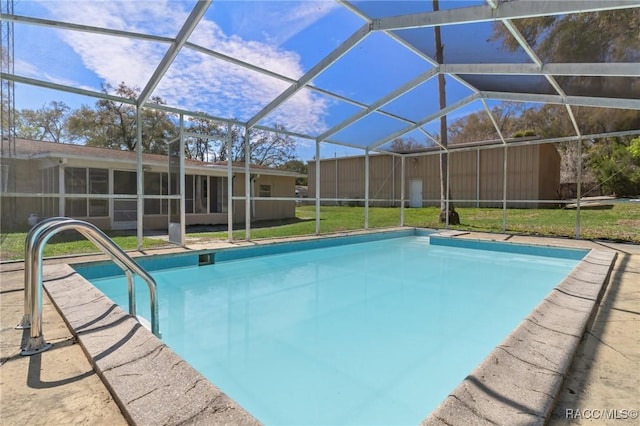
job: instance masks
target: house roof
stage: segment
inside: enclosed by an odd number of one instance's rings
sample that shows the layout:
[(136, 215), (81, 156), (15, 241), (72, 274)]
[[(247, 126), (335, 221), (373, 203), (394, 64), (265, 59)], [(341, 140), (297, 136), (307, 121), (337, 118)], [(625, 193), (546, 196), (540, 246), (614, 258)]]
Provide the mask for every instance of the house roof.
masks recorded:
[[(45, 141), (38, 141), (23, 139), (15, 139), (15, 153), (17, 158), (33, 159), (56, 158), (54, 159), (71, 158), (94, 160), (101, 160), (106, 163), (113, 162), (124, 164), (136, 164), (137, 160), (136, 152), (73, 144), (56, 143)], [(185, 159), (185, 167), (189, 169), (198, 169), (204, 171), (216, 170), (222, 173), (228, 171), (226, 162), (211, 163), (190, 159)], [(298, 177), (303, 175), (289, 171), (251, 164), (250, 169), (252, 173), (259, 173), (267, 175)], [(168, 166), (168, 156), (159, 154), (143, 153), (143, 165)], [(241, 162), (232, 162), (233, 172), (244, 172), (245, 163)]]

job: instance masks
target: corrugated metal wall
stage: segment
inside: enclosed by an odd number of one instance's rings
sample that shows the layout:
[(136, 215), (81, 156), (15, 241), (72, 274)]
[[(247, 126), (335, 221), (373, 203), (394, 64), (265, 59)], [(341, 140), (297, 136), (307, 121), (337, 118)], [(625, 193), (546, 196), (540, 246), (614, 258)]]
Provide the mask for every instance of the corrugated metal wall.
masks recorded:
[[(455, 203), (459, 206), (502, 207), (503, 193), (504, 147), (455, 152), (449, 155), (451, 199), (464, 200)], [(511, 200), (557, 200), (560, 174), (560, 156), (552, 144), (509, 146), (507, 157), (508, 176), (507, 183), (507, 198)], [(321, 198), (335, 198), (343, 201), (325, 201), (326, 205), (361, 204), (346, 199), (365, 198), (365, 156), (321, 160)], [(372, 206), (391, 206), (393, 200), (399, 200), (401, 193), (401, 158), (388, 155), (370, 155), (370, 187), (369, 196)], [(421, 179), (424, 205), (439, 205), (440, 195), (440, 155), (427, 155), (420, 157), (407, 157), (405, 161), (406, 187), (405, 199), (409, 199), (409, 182), (414, 179)], [(311, 161), (308, 168), (309, 184), (309, 198), (315, 198), (315, 162)], [(508, 207), (538, 207), (539, 203), (508, 203)]]

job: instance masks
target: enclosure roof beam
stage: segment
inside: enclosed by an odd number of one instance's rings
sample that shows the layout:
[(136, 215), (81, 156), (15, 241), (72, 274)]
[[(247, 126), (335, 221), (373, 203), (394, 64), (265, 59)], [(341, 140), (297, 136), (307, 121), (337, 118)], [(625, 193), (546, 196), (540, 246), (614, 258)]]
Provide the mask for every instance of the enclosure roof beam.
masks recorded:
[(436, 144), (440, 146), (441, 148), (445, 149), (445, 148), (438, 139), (434, 137), (431, 133), (427, 131), (423, 128), (422, 127), (418, 127), (418, 130), (430, 139)]
[(505, 19), (501, 21), (520, 46), (533, 61), (537, 66), (541, 67), (544, 64), (537, 54), (529, 44), (524, 36), (514, 24), (509, 19)]
[(327, 139), (323, 141), (317, 141), (320, 143), (330, 143), (330, 144), (342, 146), (357, 149), (366, 150), (366, 148), (367, 147), (354, 144)]
[[(613, 137), (621, 137), (632, 136), (640, 134), (640, 130), (628, 130), (630, 131), (609, 132), (596, 134), (582, 135), (576, 135), (554, 138), (534, 139), (519, 141), (521, 140), (512, 140), (507, 143), (508, 146), (514, 146), (537, 145), (553, 143), (553, 144), (576, 141), (582, 139), (588, 139), (592, 140), (597, 139)], [(450, 147), (450, 151), (457, 152), (481, 149), (490, 149), (502, 146), (502, 144), (496, 142), (488, 144), (466, 144), (463, 146), (458, 146), (454, 145)]]
[(79, 31), (85, 33), (89, 33), (127, 38), (130, 39), (136, 39), (166, 43), (171, 43), (175, 40), (169, 37), (146, 34), (114, 29), (78, 24), (19, 15), (5, 14), (1, 14), (1, 20), (21, 24), (35, 25), (65, 30)]
[(284, 102), (290, 98), (307, 85), (308, 83), (319, 75), (363, 40), (371, 33), (371, 23), (366, 23), (339, 46), (331, 52), (306, 73), (298, 80), (249, 120), (246, 125), (247, 129), (254, 127), (257, 123)]
[[(158, 42), (169, 44), (174, 42), (173, 38), (161, 36), (97, 27), (31, 17), (27, 17), (19, 15), (2, 14), (2, 19), (12, 22), (24, 24), (35, 25), (102, 35), (112, 36), (149, 41)], [(268, 76), (291, 84), (296, 83), (295, 79), (243, 61), (208, 48), (186, 41), (184, 47), (224, 61)], [(312, 90), (340, 101), (345, 102), (358, 107), (366, 109), (368, 105), (327, 90), (308, 84), (306, 87)], [(378, 111), (383, 114), (393, 118), (393, 115), (383, 111)], [(66, 91), (70, 91), (62, 86), (57, 88), (57, 90)], [(43, 87), (41, 83), (35, 85)], [(91, 95), (84, 93), (88, 96), (94, 96)]]
[[(100, 92), (77, 88), (70, 86), (14, 75), (15, 74), (0, 73), (1, 79), (23, 84), (71, 93), (106, 100), (132, 105), (136, 104), (135, 100), (129, 98), (112, 95)], [(229, 119), (211, 115), (200, 112), (196, 112), (164, 105), (147, 103), (143, 107), (178, 114), (182, 114), (194, 117), (244, 126), (245, 122), (235, 119)], [(306, 139), (315, 140), (315, 136), (281, 129), (277, 129), (267, 126), (254, 126), (258, 129), (275, 132)]]
[(503, 135), (498, 123), (495, 118), (486, 101), (486, 99), (482, 98), (481, 97), (481, 101), (485, 110), (489, 117), (499, 137), (503, 144), (506, 144), (506, 141)]
[(336, 2), (340, 4), (346, 8), (351, 12), (355, 14), (362, 19), (367, 22), (370, 23), (372, 22), (372, 18), (370, 17), (355, 6), (349, 1), (347, 0), (336, 0)]
[(527, 0), (500, 3), (495, 9), (488, 5), (484, 5), (404, 15), (374, 19), (372, 23), (374, 31), (394, 30), (402, 29), (439, 26), (510, 19), (516, 19), (575, 13), (634, 8), (640, 6), (640, 0), (584, 0), (562, 1)]
[[(190, 42), (186, 42), (184, 47), (186, 47), (207, 55), (262, 74), (283, 81), (293, 84), (297, 83), (295, 79), (277, 73), (243, 61), (229, 56), (214, 50), (200, 46)], [(307, 83), (306, 87), (311, 90), (343, 102), (365, 109), (369, 107), (368, 105), (363, 103), (327, 90), (315, 86)], [(385, 111), (378, 111), (379, 113), (394, 118), (398, 117)], [(258, 127), (257, 125), (253, 127)]]
[[(135, 100), (129, 98), (112, 95), (102, 92), (88, 90), (26, 77), (5, 73), (0, 73), (1, 79), (23, 84), (70, 93), (72, 93), (84, 96), (132, 105), (136, 104)], [(196, 117), (204, 119), (244, 126), (245, 122), (235, 119), (230, 119), (211, 115), (206, 113), (191, 111), (166, 105), (147, 103), (143, 107), (178, 114), (183, 114), (192, 117)], [(280, 133), (295, 137), (312, 140), (316, 140), (316, 136), (301, 133), (282, 129), (276, 129), (270, 126), (256, 125), (256, 129)], [(408, 122), (412, 121), (384, 113), (388, 115)]]
[(475, 93), (431, 115), (405, 128), (395, 132), (366, 147), (369, 149), (374, 149), (390, 141), (414, 130), (427, 123), (443, 116), (464, 106), (480, 97), (480, 93)]
[[(190, 117), (194, 117), (236, 125), (244, 127), (245, 123), (237, 119), (231, 119), (215, 116), (201, 112), (195, 112), (183, 109), (172, 107), (166, 105), (152, 104), (145, 104), (145, 107), (153, 109), (160, 110), (176, 114), (183, 114)], [(314, 136), (309, 135), (283, 129), (277, 129), (273, 127), (258, 125), (254, 127), (258, 129), (305, 139), (315, 140)]]
[(441, 72), (449, 74), (476, 74), (489, 75), (493, 74), (504, 75), (542, 75), (565, 76), (607, 76), (636, 77), (640, 76), (640, 63), (548, 63), (543, 65), (531, 64), (444, 64), (440, 66)]
[[(503, 22), (510, 32), (535, 63), (540, 66), (541, 70), (543, 67), (543, 62), (534, 51), (521, 33), (517, 28), (510, 20), (504, 20)], [(556, 92), (560, 95), (564, 102), (566, 102), (567, 94), (557, 81), (554, 75), (546, 73), (542, 74), (552, 86)], [(570, 105), (565, 103), (566, 109), (575, 131), (578, 136), (580, 135), (580, 131), (572, 109)], [(570, 69), (575, 73), (575, 68), (568, 64)]]
[(430, 70), (421, 74), (380, 99), (372, 104), (367, 108), (355, 114), (317, 137), (319, 140), (323, 140), (345, 128), (357, 121), (367, 116), (406, 93), (425, 82), (439, 73), (436, 67)]
[(49, 82), (41, 80), (2, 72), (0, 75), (1, 79), (23, 84), (76, 94), (100, 99), (134, 105), (136, 104), (135, 100), (129, 98), (112, 95), (102, 92), (83, 89), (61, 84)]
[(567, 104), (577, 106), (586, 106), (623, 109), (640, 109), (640, 99), (611, 98), (601, 97), (577, 96), (568, 96), (564, 98), (560, 95), (521, 93), (486, 91), (481, 92), (482, 97), (486, 99), (501, 100), (521, 102), (546, 103), (557, 104)]
[[(507, 142), (507, 146), (542, 145), (540, 144), (571, 142), (581, 139), (598, 139), (610, 137), (622, 137), (640, 135), (640, 129), (633, 130), (584, 135), (580, 136), (575, 135), (555, 138), (537, 138), (533, 139), (519, 138), (516, 140), (511, 140)], [(449, 152), (458, 152), (491, 149), (501, 148), (505, 145), (497, 140), (489, 143), (467, 143), (448, 145)], [(404, 154), (407, 157), (416, 157), (440, 154), (440, 150), (434, 148), (421, 151)], [(383, 150), (378, 150), (378, 152), (388, 152)]]
[(212, 0), (199, 0), (196, 4), (180, 30), (176, 38), (168, 49), (165, 55), (142, 91), (137, 102), (137, 106), (142, 106), (149, 98), (169, 68), (203, 16), (212, 2)]
[[(506, 19), (502, 21), (502, 22), (521, 47), (534, 62), (534, 63), (542, 68), (543, 62), (527, 41), (523, 34), (520, 31), (510, 20)], [(565, 100), (567, 95), (564, 90), (557, 81), (554, 75), (546, 74), (544, 76), (558, 94)], [(573, 125), (577, 135), (580, 135), (580, 130), (570, 105), (565, 104), (565, 106)]]

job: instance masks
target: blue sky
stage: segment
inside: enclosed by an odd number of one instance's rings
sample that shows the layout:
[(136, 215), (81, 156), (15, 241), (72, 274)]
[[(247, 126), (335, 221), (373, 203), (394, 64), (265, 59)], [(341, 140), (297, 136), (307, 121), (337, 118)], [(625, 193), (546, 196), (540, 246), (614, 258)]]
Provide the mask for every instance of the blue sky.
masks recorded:
[[(299, 78), (365, 23), (360, 17), (334, 1), (221, 1), (213, 2), (189, 41), (293, 79)], [(98, 91), (105, 82), (114, 86), (123, 81), (130, 86), (144, 87), (166, 51), (168, 44), (19, 24), (15, 24), (16, 52), (15, 71), (17, 75)], [(164, 99), (168, 105), (188, 110), (200, 110), (217, 116), (249, 120), (289, 86), (288, 82), (249, 70), (189, 49), (183, 49), (154, 93)], [(432, 67), (427, 61), (383, 33), (373, 33), (314, 80), (311, 84), (366, 104), (372, 103)], [(194, 1), (163, 0), (149, 1), (107, 1), (32, 0), (16, 2), (15, 14), (170, 37), (174, 37), (194, 5)], [(358, 107), (304, 88), (259, 123), (267, 125), (277, 122), (296, 132), (319, 135), (359, 111)], [(388, 105), (388, 111), (416, 121), (437, 111), (437, 86), (433, 78)], [(379, 120), (372, 116), (330, 138), (363, 146), (408, 125), (407, 123), (382, 116)], [(16, 90), (16, 108), (37, 108), (53, 100), (62, 101), (74, 108), (84, 104), (94, 104), (94, 99), (19, 85)], [(429, 10), (431, 1), (390, 3), (372, 2), (353, 2), (373, 17)], [(490, 26), (472, 28), (471, 34), (451, 32), (446, 41), (450, 52), (464, 48), (471, 35), (484, 45)], [(451, 79), (447, 84), (449, 104), (472, 94), (470, 89)], [(309, 160), (314, 154), (314, 142), (300, 141), (299, 157)], [(329, 156), (362, 153), (330, 144), (326, 150)], [(480, 1), (443, 1), (442, 8), (484, 4)], [(420, 32), (407, 33), (407, 38), (420, 36)], [(494, 45), (497, 57), (502, 54)]]

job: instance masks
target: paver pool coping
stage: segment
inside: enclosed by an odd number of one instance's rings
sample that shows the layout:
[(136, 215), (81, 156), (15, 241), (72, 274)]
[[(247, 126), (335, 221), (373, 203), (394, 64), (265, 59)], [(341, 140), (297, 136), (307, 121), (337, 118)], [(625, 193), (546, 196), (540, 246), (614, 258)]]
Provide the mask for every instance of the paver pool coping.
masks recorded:
[[(45, 266), (45, 287), (51, 299), (130, 423), (140, 425), (193, 423), (258, 425), (258, 421), (201, 375), (167, 346), (115, 304), (67, 264)], [(422, 423), (423, 425), (492, 423), (497, 424), (543, 424), (547, 419), (585, 331), (605, 290), (617, 253), (612, 250), (592, 249), (578, 265), (520, 324)]]
[(567, 375), (577, 349), (604, 293), (617, 255), (616, 251), (592, 249), (570, 274), (544, 298), (510, 335), (489, 354), (422, 423), (422, 425), (480, 424), (525, 425), (543, 425), (548, 419), (563, 381)]

